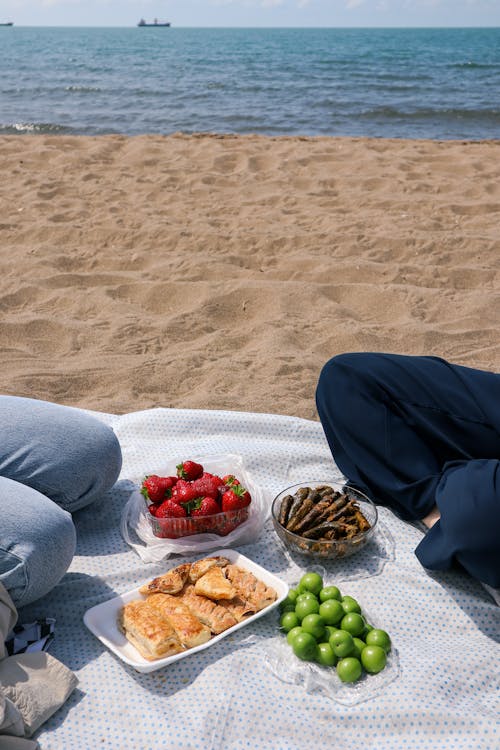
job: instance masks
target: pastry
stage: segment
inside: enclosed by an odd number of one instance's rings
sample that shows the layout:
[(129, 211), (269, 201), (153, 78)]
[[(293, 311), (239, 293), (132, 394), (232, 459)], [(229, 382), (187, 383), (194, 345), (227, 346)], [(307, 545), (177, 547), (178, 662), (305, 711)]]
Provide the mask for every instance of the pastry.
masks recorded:
[(183, 646), (190, 648), (203, 644), (211, 638), (211, 630), (197, 618), (180, 598), (169, 594), (159, 593), (149, 595), (147, 602), (169, 621)]
[(144, 658), (151, 661), (181, 652), (183, 648), (173, 628), (168, 621), (149, 605), (148, 600), (134, 600), (124, 605), (120, 613), (119, 624), (120, 629)]
[(277, 597), (276, 591), (270, 587), (267, 586), (250, 572), (234, 564), (230, 564), (224, 569), (227, 577), (237, 591), (240, 596), (252, 604), (256, 611), (260, 611), (275, 601)]
[(214, 567), (223, 567), (229, 564), (230, 561), (226, 558), (222, 556), (216, 556), (214, 557), (207, 557), (199, 560), (191, 564), (189, 574), (189, 578), (192, 583), (194, 583), (200, 578), (208, 572), (208, 570)]
[(237, 624), (238, 620), (229, 612), (227, 608), (218, 604), (205, 596), (201, 596), (195, 593), (195, 586), (189, 585), (182, 593), (180, 598), (200, 621), (209, 627), (212, 633), (218, 634)]
[(207, 572), (196, 581), (195, 586), (195, 593), (201, 595), (205, 596), (213, 600), (227, 600), (231, 599), (238, 593), (229, 580), (225, 577), (224, 572), (228, 566), (224, 570), (216, 566), (210, 568)]
[(151, 581), (143, 586), (139, 589), (140, 593), (147, 595), (159, 592), (174, 594), (179, 593), (182, 589), (188, 577), (191, 566), (190, 562), (178, 566), (172, 569), (165, 574), (155, 578)]
[(206, 643), (214, 635), (220, 634), (274, 602), (277, 596), (276, 592), (245, 569), (231, 563), (227, 557), (215, 556), (179, 565), (143, 585), (139, 590), (146, 598), (130, 602), (123, 607), (119, 619), (119, 627), (144, 658), (151, 660), (162, 658)]
[(218, 604), (222, 605), (239, 623), (243, 620), (256, 612), (256, 608), (251, 603), (240, 596), (237, 595), (230, 600), (219, 601)]

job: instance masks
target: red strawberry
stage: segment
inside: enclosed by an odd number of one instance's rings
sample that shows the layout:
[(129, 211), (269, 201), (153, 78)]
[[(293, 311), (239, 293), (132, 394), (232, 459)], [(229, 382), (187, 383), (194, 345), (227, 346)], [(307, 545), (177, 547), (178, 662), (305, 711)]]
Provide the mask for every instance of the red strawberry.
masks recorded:
[(206, 496), (194, 501), (195, 505), (192, 509), (191, 507), (190, 515), (195, 517), (202, 516), (208, 516), (216, 514), (221, 512), (221, 509), (219, 505), (211, 496)]
[(171, 490), (177, 480), (171, 477), (163, 477), (152, 474), (144, 478), (140, 490), (144, 497), (154, 502), (160, 502), (171, 495)]
[(167, 499), (158, 507), (155, 514), (156, 518), (171, 518), (175, 517), (178, 518), (182, 517), (186, 517), (187, 514), (185, 509), (180, 505), (170, 499)]
[(227, 535), (241, 524), (246, 518), (240, 518), (240, 514), (237, 514), (237, 517), (231, 519), (227, 518), (224, 522), (217, 525), (216, 533), (220, 536), (225, 536)]
[(194, 486), (195, 482), (189, 482), (179, 478), (172, 492), (172, 499), (177, 503), (185, 503), (190, 502), (204, 493), (197, 490)]
[(226, 490), (222, 496), (221, 504), (223, 512), (240, 509), (248, 506), (252, 500), (249, 492), (239, 485), (235, 485), (230, 489)]
[(222, 479), (222, 480), (226, 486), (231, 487), (234, 485), (239, 485), (240, 483), (238, 479), (234, 476), (234, 475), (230, 474), (229, 475), (225, 475)]
[(161, 503), (152, 503), (148, 506), (148, 510), (151, 515), (155, 516), (156, 514), (157, 509), (160, 507)]
[(177, 465), (177, 476), (182, 479), (190, 481), (194, 480), (202, 476), (204, 470), (202, 465), (191, 460), (187, 460)]
[(224, 483), (220, 477), (207, 472), (203, 472), (202, 476), (192, 482), (191, 485), (195, 492), (195, 497), (200, 496), (208, 496), (214, 499), (218, 499), (221, 491), (226, 488), (225, 487)]

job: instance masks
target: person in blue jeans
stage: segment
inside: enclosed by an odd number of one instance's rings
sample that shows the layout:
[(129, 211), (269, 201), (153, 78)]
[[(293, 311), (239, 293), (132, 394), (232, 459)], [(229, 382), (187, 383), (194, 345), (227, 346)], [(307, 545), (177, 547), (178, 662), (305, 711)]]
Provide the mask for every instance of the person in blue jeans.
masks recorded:
[(455, 365), (437, 357), (399, 355), (380, 353), (345, 353), (328, 360), (321, 373), (316, 392), (317, 410), (328, 442), (336, 463), (352, 485), (360, 489), (377, 503), (390, 506), (400, 518), (411, 521), (422, 521), (429, 530), (415, 550), (418, 559), (428, 570), (444, 570), (458, 566), (489, 587), (500, 588), (500, 374)]
[(76, 533), (71, 514), (100, 498), (113, 486), (119, 475), (122, 461), (119, 443), (112, 429), (96, 418), (74, 408), (22, 397), (0, 396), (0, 579), (18, 608), (42, 597), (57, 584), (69, 567), (75, 551)]

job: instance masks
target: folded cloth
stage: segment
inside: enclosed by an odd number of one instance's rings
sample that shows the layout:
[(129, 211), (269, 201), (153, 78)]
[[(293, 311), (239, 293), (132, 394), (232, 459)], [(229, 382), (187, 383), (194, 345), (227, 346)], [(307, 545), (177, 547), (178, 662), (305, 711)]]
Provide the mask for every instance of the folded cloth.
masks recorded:
[(66, 666), (42, 650), (30, 652), (28, 642), (33, 635), (37, 648), (46, 646), (52, 634), (53, 620), (48, 620), (41, 624), (33, 623), (37, 627), (26, 630), (20, 625), (19, 630), (25, 637), (20, 645), (24, 653), (6, 656), (5, 640), (15, 627), (17, 620), (17, 611), (5, 587), (0, 582), (0, 749), (5, 750), (14, 750), (16, 739), (19, 750), (31, 750), (37, 747), (37, 743), (19, 744), (22, 737), (29, 737), (54, 713), (61, 707), (77, 684), (77, 677)]
[(12, 701), (8, 699), (4, 696), (0, 685), (0, 747), (4, 750), (4, 746), (3, 741), (4, 735), (24, 737), (24, 724), (22, 716), (19, 710)]
[(60, 662), (49, 654), (43, 652), (25, 653), (9, 657), (0, 662), (0, 689), (8, 700), (12, 701), (18, 709), (24, 722), (25, 736), (29, 737), (54, 713), (62, 706), (78, 683), (77, 679), (73, 672)]
[(6, 654), (6, 648), (5, 641), (17, 622), (18, 617), (16, 608), (4, 586), (0, 582), (0, 660), (4, 658)]

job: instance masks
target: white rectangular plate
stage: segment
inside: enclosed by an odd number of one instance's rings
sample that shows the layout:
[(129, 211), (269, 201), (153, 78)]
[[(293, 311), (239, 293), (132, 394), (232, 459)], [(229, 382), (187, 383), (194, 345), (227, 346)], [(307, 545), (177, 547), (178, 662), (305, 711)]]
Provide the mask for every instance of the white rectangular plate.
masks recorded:
[(213, 636), (209, 641), (201, 645), (171, 656), (151, 661), (144, 659), (118, 628), (118, 619), (119, 613), (124, 604), (132, 600), (146, 598), (138, 592), (140, 587), (95, 606), (86, 611), (83, 619), (86, 626), (104, 645), (126, 663), (140, 672), (147, 673), (160, 669), (178, 660), (194, 654), (209, 647), (223, 638), (237, 630), (248, 625), (255, 620), (267, 614), (278, 606), (286, 598), (289, 588), (288, 584), (235, 550), (227, 549), (221, 549), (204, 556), (223, 556), (229, 559), (231, 563), (238, 565), (254, 574), (258, 579), (275, 590), (277, 594), (277, 598), (275, 602), (261, 611), (249, 617), (218, 635)]

